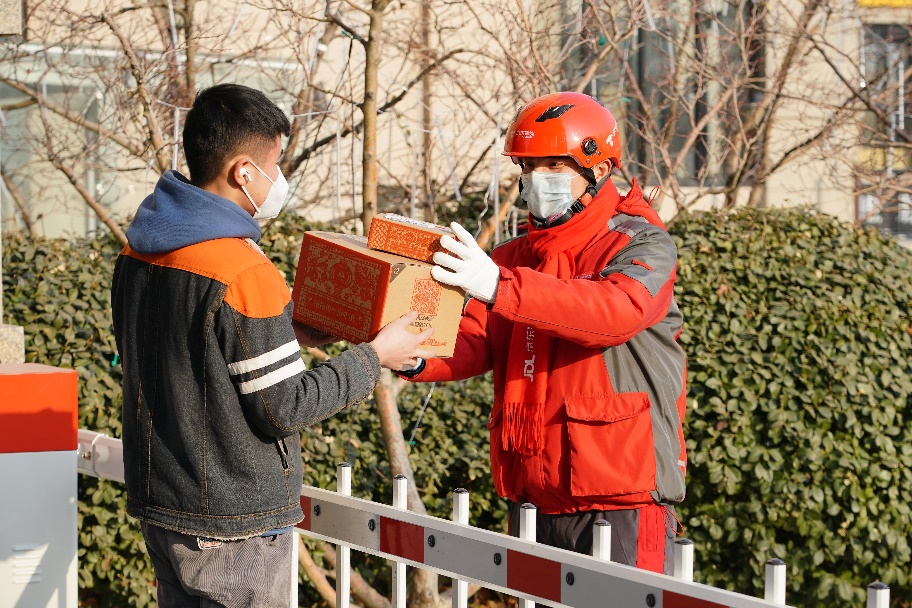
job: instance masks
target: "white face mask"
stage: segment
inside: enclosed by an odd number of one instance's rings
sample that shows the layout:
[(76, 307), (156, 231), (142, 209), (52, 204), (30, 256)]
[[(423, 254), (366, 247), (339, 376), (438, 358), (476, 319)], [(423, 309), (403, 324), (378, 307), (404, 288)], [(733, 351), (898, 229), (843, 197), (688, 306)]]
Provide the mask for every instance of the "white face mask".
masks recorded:
[(541, 220), (550, 221), (565, 213), (574, 202), (571, 190), (572, 181), (575, 175), (568, 173), (549, 173), (534, 171), (533, 172), (521, 174), (522, 198), (532, 215)]
[(250, 161), (253, 165), (272, 185), (265, 199), (262, 204), (258, 206), (242, 184), (241, 188), (255, 209), (254, 219), (271, 219), (276, 217), (283, 208), (289, 188), (289, 186), (280, 169), (276, 179), (272, 180), (267, 174), (254, 163)]

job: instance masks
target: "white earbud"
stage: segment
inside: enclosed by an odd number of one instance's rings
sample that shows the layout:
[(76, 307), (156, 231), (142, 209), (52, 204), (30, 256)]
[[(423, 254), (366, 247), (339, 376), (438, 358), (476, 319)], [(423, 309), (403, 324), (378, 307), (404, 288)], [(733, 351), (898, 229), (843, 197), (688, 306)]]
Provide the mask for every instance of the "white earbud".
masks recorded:
[(247, 183), (250, 183), (252, 180), (251, 176), (248, 170), (243, 168), (240, 172), (240, 173), (245, 179)]

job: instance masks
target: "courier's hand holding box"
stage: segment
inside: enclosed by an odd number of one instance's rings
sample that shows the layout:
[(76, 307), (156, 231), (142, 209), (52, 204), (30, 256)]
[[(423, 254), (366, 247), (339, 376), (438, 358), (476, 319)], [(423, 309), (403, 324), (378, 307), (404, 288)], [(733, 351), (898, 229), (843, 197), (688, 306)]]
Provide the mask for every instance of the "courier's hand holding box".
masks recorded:
[(453, 235), (452, 229), (390, 213), (375, 215), (372, 219), (367, 244), (370, 248), (383, 251), (430, 263), (435, 252), (444, 251), (439, 239), (444, 235)]
[(430, 278), (432, 265), (390, 253), (369, 249), (365, 237), (325, 232), (306, 232), (304, 237), (292, 294), (294, 319), (343, 339), (356, 343), (370, 341), (382, 327), (411, 310), (419, 311), (419, 318), (410, 326), (416, 333), (432, 326), (436, 332), (423, 346), (446, 358), (453, 355), (464, 298), (461, 290), (441, 284)]

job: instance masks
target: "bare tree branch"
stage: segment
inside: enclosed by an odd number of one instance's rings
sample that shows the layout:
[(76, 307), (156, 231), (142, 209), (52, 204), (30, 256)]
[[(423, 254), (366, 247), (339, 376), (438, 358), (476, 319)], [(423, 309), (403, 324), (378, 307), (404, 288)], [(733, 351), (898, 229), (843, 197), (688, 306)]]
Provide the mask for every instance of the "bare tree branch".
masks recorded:
[(104, 127), (97, 123), (89, 120), (79, 113), (74, 112), (47, 98), (18, 81), (0, 75), (0, 82), (26, 95), (37, 104), (64, 118), (74, 124), (90, 130), (96, 133), (101, 137), (108, 139), (117, 144), (131, 154), (139, 158), (144, 157), (144, 150), (117, 133)]
[(299, 563), (303, 569), (308, 579), (320, 595), (329, 606), (336, 606), (336, 595), (334, 587), (330, 584), (322, 570), (314, 561), (300, 535), (295, 534), (299, 548)]
[[(365, 45), (367, 41), (362, 37), (350, 26), (343, 22), (341, 18), (335, 13), (327, 11), (326, 16), (329, 20), (345, 32), (348, 36)], [(367, 14), (369, 14), (369, 12), (362, 9), (358, 9)]]
[[(806, 35), (811, 44), (818, 52), (834, 73), (849, 91), (851, 95), (848, 101), (842, 104), (843, 109), (848, 102), (854, 99), (862, 103), (866, 109), (874, 114), (883, 126), (889, 128), (890, 124), (890, 120), (884, 113), (882, 109), (873, 104), (867, 95), (862, 94), (862, 92), (854, 87), (845, 77), (839, 68), (825, 51), (821, 47), (811, 34), (805, 30)], [(912, 139), (902, 131), (897, 130), (896, 135), (907, 143), (912, 142)], [(908, 79), (909, 75), (907, 71), (904, 79)]]
[(127, 238), (121, 227), (113, 219), (108, 212), (88, 191), (81, 181), (67, 164), (62, 161), (57, 155), (52, 153), (48, 155), (49, 162), (64, 175), (76, 190), (86, 203), (95, 213), (98, 217), (115, 235), (125, 245), (129, 244)]
[(519, 194), (519, 179), (516, 179), (501, 199), (499, 214), (497, 217), (492, 217), (486, 220), (479, 235), (476, 240), (482, 249), (488, 248), (493, 240), (494, 235), (506, 218), (516, 202)]
[[(391, 604), (389, 600), (378, 592), (365, 581), (363, 577), (356, 569), (352, 568), (350, 573), (351, 593), (365, 608), (390, 608)], [(336, 558), (336, 549), (329, 543), (321, 542), (321, 547), (325, 554), (327, 559), (334, 563)]]
[(7, 172), (0, 169), (0, 175), (7, 191), (10, 195), (18, 213), (23, 223), (25, 232), (28, 237), (31, 237), (33, 233), (31, 218), (24, 199), (20, 190), (12, 181)]
[[(443, 55), (415, 76), (409, 82), (402, 86), (400, 92), (392, 97), (377, 109), (377, 113), (382, 114), (398, 104), (421, 79), (426, 71), (434, 70), (437, 65), (458, 54), (467, 52), (463, 49), (456, 49)], [(302, 163), (312, 156), (315, 152), (335, 140), (337, 134), (333, 133), (317, 140), (299, 153), (289, 165), (290, 172), (296, 171)], [(353, 133), (360, 133), (363, 127), (363, 121), (353, 125), (346, 125), (341, 131), (341, 136), (345, 137)]]
[(26, 108), (36, 104), (37, 102), (33, 99), (28, 99), (17, 102), (14, 102), (6, 104), (0, 104), (0, 111), (7, 112)]
[(163, 173), (170, 168), (170, 162), (166, 153), (166, 146), (159, 122), (153, 108), (153, 102), (152, 97), (146, 87), (145, 80), (145, 75), (131, 43), (112, 17), (106, 14), (102, 14), (101, 19), (111, 30), (117, 38), (129, 63), (132, 75), (136, 83), (136, 93), (139, 97), (143, 110), (143, 115), (151, 142), (155, 160), (158, 165), (159, 172)]

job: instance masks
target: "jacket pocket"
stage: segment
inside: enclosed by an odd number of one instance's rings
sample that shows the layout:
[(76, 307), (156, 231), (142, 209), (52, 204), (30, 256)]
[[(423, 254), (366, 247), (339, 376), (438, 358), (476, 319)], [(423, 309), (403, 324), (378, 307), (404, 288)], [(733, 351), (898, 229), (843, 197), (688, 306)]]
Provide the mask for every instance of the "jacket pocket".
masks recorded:
[(649, 398), (646, 393), (633, 392), (596, 396), (564, 397), (570, 446), (571, 492), (572, 496), (612, 496), (656, 490), (656, 460)]

